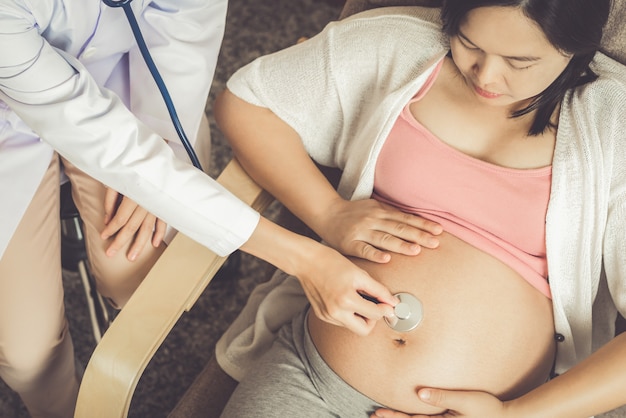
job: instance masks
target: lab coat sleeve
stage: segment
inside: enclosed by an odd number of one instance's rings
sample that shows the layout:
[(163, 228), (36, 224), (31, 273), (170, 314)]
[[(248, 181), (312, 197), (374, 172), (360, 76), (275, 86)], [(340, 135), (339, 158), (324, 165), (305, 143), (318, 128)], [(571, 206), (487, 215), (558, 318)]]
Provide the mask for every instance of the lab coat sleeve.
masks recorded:
[(81, 63), (71, 56), (53, 48), (40, 35), (34, 22), (23, 11), (3, 3), (0, 8), (0, 98), (37, 133), (58, 152), (90, 175), (130, 198), (181, 232), (221, 255), (229, 254), (247, 240), (258, 223), (259, 215), (209, 177), (185, 162), (176, 159), (172, 151), (158, 135), (135, 117), (111, 91), (100, 89)]
[[(205, 107), (215, 70), (219, 50), (223, 39), (227, 7), (227, 0), (154, 0), (146, 3), (144, 10), (135, 12), (149, 51), (168, 89), (184, 130), (190, 141), (194, 143)], [(163, 137), (171, 141), (179, 141), (168, 112), (154, 81), (137, 47), (129, 51), (130, 85), (130, 108), (135, 115)]]

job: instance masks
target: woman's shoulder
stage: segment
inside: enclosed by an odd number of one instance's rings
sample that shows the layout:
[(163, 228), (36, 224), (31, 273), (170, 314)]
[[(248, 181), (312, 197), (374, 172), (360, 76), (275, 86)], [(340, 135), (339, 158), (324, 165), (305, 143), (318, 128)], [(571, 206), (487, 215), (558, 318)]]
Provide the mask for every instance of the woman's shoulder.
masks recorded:
[(320, 43), (331, 58), (331, 62), (337, 65), (336, 70), (341, 71), (345, 69), (354, 74), (354, 64), (365, 74), (370, 70), (379, 75), (383, 73), (397, 75), (405, 70), (420, 72), (426, 69), (432, 62), (433, 57), (439, 57), (449, 49), (449, 44), (438, 20), (438, 14), (434, 15), (432, 9), (430, 19), (422, 13), (418, 7), (387, 7), (366, 11), (329, 24), (320, 36)]
[(623, 147), (626, 136), (626, 125), (623, 121), (626, 117), (626, 66), (598, 52), (591, 65), (592, 71), (598, 76), (595, 80), (575, 88), (571, 93), (566, 95), (561, 113), (565, 113), (559, 124), (559, 130), (572, 134), (579, 132), (575, 136), (579, 141), (592, 142), (601, 147), (592, 149), (605, 149), (604, 155), (619, 159), (622, 164), (626, 164), (626, 154), (620, 151)]
[[(617, 100), (621, 103), (626, 103), (626, 66), (602, 53), (598, 52), (594, 58), (590, 66), (592, 70), (598, 77), (596, 80), (583, 86), (580, 90), (582, 94), (586, 96), (587, 100), (593, 98), (592, 103), (599, 102), (603, 102), (607, 100), (613, 101)], [(624, 107), (622, 107), (619, 111), (624, 111)]]
[(381, 19), (383, 20), (388, 18), (395, 19), (401, 18), (402, 19), (421, 21), (424, 27), (441, 28), (440, 12), (440, 8), (430, 7), (408, 6), (396, 6), (394, 7), (379, 7), (363, 11), (350, 16), (342, 20), (345, 22), (356, 20)]
[(381, 7), (358, 13), (342, 20), (331, 22), (326, 29), (336, 36), (360, 38), (388, 48), (409, 43), (420, 43), (426, 45), (447, 45), (447, 39), (442, 31), (438, 9), (422, 7)]
[(577, 109), (589, 117), (600, 117), (606, 121), (612, 120), (619, 121), (619, 125), (625, 127), (620, 129), (626, 130), (626, 125), (623, 125), (623, 120), (625, 116), (626, 102), (626, 66), (616, 61), (601, 53), (597, 53), (590, 66), (593, 72), (597, 75), (597, 79), (577, 87), (573, 90), (572, 94), (568, 95), (562, 104), (567, 108)]

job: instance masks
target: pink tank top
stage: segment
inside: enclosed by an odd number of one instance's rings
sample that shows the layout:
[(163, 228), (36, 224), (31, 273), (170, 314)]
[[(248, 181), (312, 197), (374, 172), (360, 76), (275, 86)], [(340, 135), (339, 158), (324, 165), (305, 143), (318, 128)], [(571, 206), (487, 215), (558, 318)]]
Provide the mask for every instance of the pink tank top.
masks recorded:
[(426, 94), (440, 70), (440, 65), (427, 83), (403, 110), (392, 129), (381, 151), (376, 167), (373, 198), (390, 204), (400, 209), (440, 223), (444, 230), (507, 264), (547, 297), (551, 297), (547, 276), (547, 267), (545, 237), (545, 221), (551, 185), (551, 166), (535, 169), (515, 169), (498, 166), (469, 156), (441, 141), (415, 119), (408, 106)]

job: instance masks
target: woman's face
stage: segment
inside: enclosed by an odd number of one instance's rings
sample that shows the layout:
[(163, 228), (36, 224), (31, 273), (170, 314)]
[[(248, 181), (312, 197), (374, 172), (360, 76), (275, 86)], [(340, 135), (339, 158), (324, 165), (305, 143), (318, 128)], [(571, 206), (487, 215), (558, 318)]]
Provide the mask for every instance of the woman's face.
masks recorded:
[(515, 110), (526, 106), (529, 100), (540, 93), (550, 85), (566, 67), (571, 57), (564, 54), (552, 46), (536, 23), (525, 16), (518, 8), (508, 7), (480, 7), (469, 12), (460, 26), (458, 35), (450, 39), (451, 50), (453, 61), (464, 78), (467, 85), (478, 100), (489, 105), (511, 107)]

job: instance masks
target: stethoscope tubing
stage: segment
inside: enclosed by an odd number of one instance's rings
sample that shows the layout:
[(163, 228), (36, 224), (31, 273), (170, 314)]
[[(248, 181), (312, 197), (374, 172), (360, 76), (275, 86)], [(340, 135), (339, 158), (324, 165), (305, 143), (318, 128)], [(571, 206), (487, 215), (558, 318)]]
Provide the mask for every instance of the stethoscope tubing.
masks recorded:
[(140, 51), (145, 62), (157, 85), (166, 106), (175, 129), (193, 165), (198, 169), (203, 170), (200, 162), (189, 140), (185, 133), (166, 85), (160, 74), (157, 67), (152, 58), (130, 4), (133, 0), (102, 0), (107, 6), (116, 8), (121, 7), (124, 11)]

